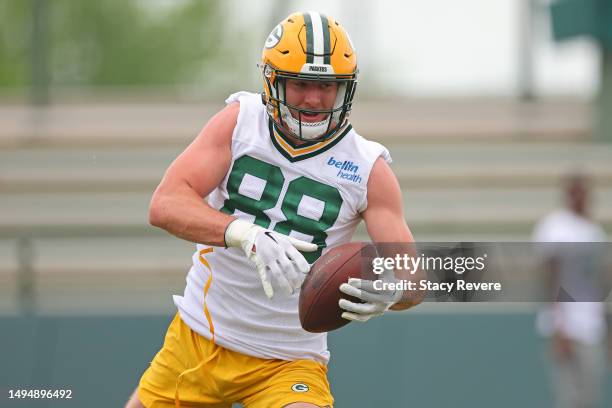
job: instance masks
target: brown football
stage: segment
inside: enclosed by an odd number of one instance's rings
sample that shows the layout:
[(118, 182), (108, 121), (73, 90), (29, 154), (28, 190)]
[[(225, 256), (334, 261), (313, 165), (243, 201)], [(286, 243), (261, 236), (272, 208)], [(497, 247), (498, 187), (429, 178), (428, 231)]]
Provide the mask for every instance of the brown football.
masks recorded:
[(356, 298), (346, 295), (339, 290), (340, 285), (347, 282), (349, 278), (376, 279), (372, 271), (371, 262), (376, 255), (376, 249), (373, 244), (362, 242), (352, 242), (331, 248), (315, 262), (302, 285), (299, 300), (299, 316), (302, 327), (307, 331), (316, 333), (332, 331), (346, 325), (349, 321), (341, 317), (342, 311), (338, 304), (340, 298), (345, 298), (355, 302), (360, 302)]

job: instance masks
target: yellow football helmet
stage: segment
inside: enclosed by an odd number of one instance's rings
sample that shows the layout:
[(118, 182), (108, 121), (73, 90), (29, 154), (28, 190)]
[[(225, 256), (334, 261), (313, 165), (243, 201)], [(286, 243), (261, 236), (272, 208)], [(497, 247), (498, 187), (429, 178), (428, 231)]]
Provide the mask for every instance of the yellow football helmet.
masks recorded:
[[(298, 12), (290, 15), (275, 27), (267, 38), (263, 49), (260, 67), (264, 83), (263, 102), (266, 106), (268, 115), (275, 123), (278, 130), (302, 140), (318, 141), (330, 138), (346, 128), (356, 88), (358, 70), (355, 53), (348, 34), (341, 25), (332, 18), (316, 12)], [(311, 81), (337, 82), (338, 90), (334, 106), (328, 110), (305, 110), (286, 103), (286, 79), (295, 79)], [(301, 121), (304, 113), (314, 114), (323, 113), (328, 115), (323, 121), (317, 122)], [(293, 117), (289, 109), (297, 113), (297, 118)]]

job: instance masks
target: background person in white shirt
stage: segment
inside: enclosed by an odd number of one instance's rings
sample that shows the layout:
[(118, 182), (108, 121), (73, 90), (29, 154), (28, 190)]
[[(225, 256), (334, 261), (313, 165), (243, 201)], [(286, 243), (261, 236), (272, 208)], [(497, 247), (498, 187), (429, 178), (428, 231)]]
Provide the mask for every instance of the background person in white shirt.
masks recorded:
[(574, 174), (567, 178), (564, 188), (566, 207), (550, 213), (537, 223), (532, 239), (539, 243), (537, 248), (543, 255), (548, 289), (554, 302), (539, 313), (537, 323), (540, 334), (550, 338), (552, 374), (556, 406), (562, 408), (587, 408), (600, 406), (606, 365), (605, 351), (606, 329), (606, 304), (595, 301), (604, 298), (602, 291), (603, 265), (600, 264), (602, 244), (587, 244), (606, 242), (606, 235), (603, 229), (591, 219), (589, 212), (589, 180), (583, 174)]

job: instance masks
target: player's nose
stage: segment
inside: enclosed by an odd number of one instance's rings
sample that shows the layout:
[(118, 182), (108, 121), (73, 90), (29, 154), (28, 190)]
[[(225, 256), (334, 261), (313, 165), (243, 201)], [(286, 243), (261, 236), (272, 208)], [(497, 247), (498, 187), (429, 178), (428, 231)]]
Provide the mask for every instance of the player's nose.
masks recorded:
[(318, 87), (314, 86), (310, 86), (305, 90), (304, 101), (305, 106), (314, 109), (320, 109), (322, 104), (322, 91)]

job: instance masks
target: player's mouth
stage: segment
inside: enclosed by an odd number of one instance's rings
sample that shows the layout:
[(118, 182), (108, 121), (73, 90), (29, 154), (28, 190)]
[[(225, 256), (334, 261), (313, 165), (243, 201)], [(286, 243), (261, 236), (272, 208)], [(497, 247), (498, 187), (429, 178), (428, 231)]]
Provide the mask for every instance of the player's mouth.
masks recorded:
[(325, 113), (314, 113), (302, 112), (301, 115), (302, 120), (308, 122), (318, 122), (322, 121), (326, 119), (328, 115)]

